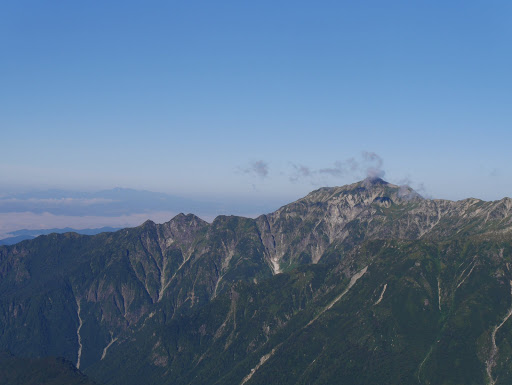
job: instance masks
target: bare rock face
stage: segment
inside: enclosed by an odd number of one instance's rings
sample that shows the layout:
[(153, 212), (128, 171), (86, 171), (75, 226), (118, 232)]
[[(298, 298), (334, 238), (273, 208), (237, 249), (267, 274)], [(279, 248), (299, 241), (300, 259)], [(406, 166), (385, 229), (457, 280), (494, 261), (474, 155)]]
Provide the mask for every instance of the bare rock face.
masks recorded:
[(442, 238), (446, 239), (462, 233), (466, 235), (485, 234), (509, 231), (512, 225), (511, 199), (507, 198), (494, 202), (485, 202), (475, 199), (468, 199), (456, 202), (444, 200), (431, 200), (423, 198), (408, 186), (397, 186), (378, 179), (369, 179), (343, 187), (323, 188), (316, 190), (299, 200), (283, 207), (273, 213), (256, 218), (269, 259), (274, 267), (274, 272), (305, 263), (318, 263), (328, 248), (336, 244), (343, 244), (345, 249), (366, 240), (385, 239), (397, 239), (412, 240), (425, 238), (438, 239)]

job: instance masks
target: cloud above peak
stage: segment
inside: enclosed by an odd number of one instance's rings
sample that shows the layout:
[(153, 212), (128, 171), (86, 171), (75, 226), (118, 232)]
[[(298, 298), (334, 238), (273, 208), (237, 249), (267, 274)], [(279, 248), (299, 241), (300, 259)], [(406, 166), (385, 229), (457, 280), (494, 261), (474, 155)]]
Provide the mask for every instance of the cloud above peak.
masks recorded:
[(370, 152), (364, 151), (362, 154), (366, 167), (366, 177), (373, 179), (378, 178), (382, 178), (385, 176), (385, 172), (382, 168), (383, 162), (382, 158), (374, 152)]
[(376, 152), (363, 151), (358, 158), (352, 157), (342, 160), (335, 161), (331, 166), (320, 168), (316, 170), (301, 164), (292, 164), (293, 170), (290, 177), (290, 181), (295, 182), (306, 179), (314, 180), (315, 178), (321, 180), (318, 182), (325, 183), (322, 179), (329, 178), (342, 178), (346, 177), (357, 178), (383, 178), (385, 174), (383, 167), (383, 160)]

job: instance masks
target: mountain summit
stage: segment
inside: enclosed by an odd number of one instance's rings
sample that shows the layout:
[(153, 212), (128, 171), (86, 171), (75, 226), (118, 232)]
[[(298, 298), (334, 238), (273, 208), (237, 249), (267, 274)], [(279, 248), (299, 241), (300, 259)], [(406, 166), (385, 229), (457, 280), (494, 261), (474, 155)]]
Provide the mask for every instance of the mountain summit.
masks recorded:
[(512, 311), (512, 201), (507, 198), (492, 203), (470, 198), (459, 202), (424, 199), (408, 186), (397, 186), (375, 178), (340, 187), (321, 188), (269, 214), (254, 219), (232, 216), (219, 216), (210, 224), (191, 214), (180, 214), (162, 225), (148, 221), (139, 227), (91, 236), (74, 234), (51, 234), (0, 249), (0, 348), (22, 357), (63, 356), (101, 384), (154, 384), (257, 384), (261, 383), (300, 384), (327, 383), (368, 384), (424, 383), (505, 384), (512, 383), (512, 329), (508, 322)]

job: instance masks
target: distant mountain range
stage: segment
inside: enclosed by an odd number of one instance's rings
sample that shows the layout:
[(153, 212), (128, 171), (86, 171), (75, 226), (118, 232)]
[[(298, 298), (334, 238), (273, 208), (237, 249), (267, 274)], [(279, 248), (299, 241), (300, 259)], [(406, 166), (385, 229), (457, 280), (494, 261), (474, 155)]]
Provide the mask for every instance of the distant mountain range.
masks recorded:
[(156, 211), (187, 212), (199, 213), (204, 216), (214, 216), (222, 213), (257, 212), (266, 212), (274, 208), (277, 202), (239, 202), (238, 208), (233, 202), (228, 200), (207, 201), (198, 199), (193, 199), (162, 193), (124, 188), (116, 188), (94, 192), (80, 192), (64, 190), (57, 190), (35, 191), (24, 193), (8, 194), (0, 197), (0, 213), (30, 212), (37, 213), (50, 213), (56, 215), (79, 216), (100, 216), (104, 217), (125, 215)]
[[(168, 194), (122, 188), (117, 188), (96, 192), (81, 192), (61, 190), (34, 191), (27, 193), (0, 195), (0, 244), (12, 244), (31, 237), (20, 236), (33, 234), (14, 234), (23, 229), (37, 230), (37, 234), (43, 234), (42, 229), (52, 229), (52, 231), (67, 227), (78, 229), (92, 229), (104, 227), (119, 228), (138, 226), (148, 218), (160, 223), (168, 220), (180, 212), (195, 213), (205, 220), (210, 221), (220, 214), (234, 214), (254, 217), (262, 213), (273, 211), (285, 202), (278, 199), (270, 200), (262, 198), (256, 201), (230, 199), (229, 197), (208, 200), (190, 199)], [(13, 239), (1, 241), (8, 237)]]
[(11, 236), (0, 240), (0, 245), (12, 245), (22, 241), (36, 238), (37, 236), (50, 234), (53, 233), (58, 233), (60, 234), (70, 232), (75, 232), (79, 234), (88, 235), (95, 235), (104, 232), (113, 232), (119, 230), (119, 228), (108, 227), (104, 227), (95, 229), (75, 229), (67, 227), (59, 229), (59, 228), (39, 230), (30, 230), (24, 229), (14, 231), (8, 234), (13, 235)]
[(376, 178), (341, 187), (321, 188), (299, 200), (255, 219), (220, 215), (210, 224), (191, 214), (180, 214), (161, 226), (149, 221), (138, 227), (89, 236), (74, 233), (50, 234), (0, 249), (0, 349), (22, 358), (56, 356), (63, 357), (100, 384), (462, 384), (512, 384), (512, 199), (487, 202), (472, 198), (455, 202), (425, 199), (407, 186), (396, 186)]

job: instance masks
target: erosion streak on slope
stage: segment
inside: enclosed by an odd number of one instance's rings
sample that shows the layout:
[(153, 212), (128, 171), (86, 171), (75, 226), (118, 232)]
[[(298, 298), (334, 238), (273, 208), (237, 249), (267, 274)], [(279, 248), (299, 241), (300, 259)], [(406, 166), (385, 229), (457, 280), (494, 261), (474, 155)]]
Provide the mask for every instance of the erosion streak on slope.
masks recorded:
[(355, 283), (366, 273), (368, 266), (367, 266), (352, 276), (350, 281), (346, 289), (328, 305), (317, 314), (306, 326), (307, 327), (311, 325), (314, 322), (324, 313), (328, 310), (332, 308), (336, 303), (344, 297)]
[(212, 299), (215, 298), (216, 298), (219, 285), (223, 278), (226, 273), (225, 271), (225, 273), (220, 275), (217, 281), (213, 292)]
[[(466, 267), (461, 273), (458, 278), (460, 280), (463, 276), (464, 274), (467, 270), (473, 263), (477, 256), (475, 255), (468, 266), (466, 266)], [(459, 267), (459, 269), (461, 265), (462, 266), (463, 262)]]
[(421, 238), (425, 235), (432, 231), (440, 222), (443, 216), (443, 214), (440, 207), (438, 207), (437, 210), (437, 219), (434, 223), (430, 223), (430, 221), (428, 221), (427, 226), (428, 224), (429, 228), (425, 230), (421, 231), (423, 230), (419, 229), (419, 238)]
[(107, 351), (113, 343), (117, 341), (118, 338), (113, 338), (113, 334), (114, 333), (110, 332), (111, 336), (111, 340), (108, 344), (104, 349), (102, 354), (101, 359), (102, 361), (105, 358)]
[(162, 266), (160, 270), (160, 288), (157, 302), (158, 300), (159, 302), (163, 295), (163, 291), (164, 292), (166, 285), (165, 287), (166, 281), (165, 283), (166, 275), (167, 274), (165, 274), (168, 262), (166, 257), (164, 255), (162, 262)]
[(241, 385), (242, 385), (249, 381), (254, 374), (276, 351), (277, 347), (276, 347), (269, 353), (265, 355), (260, 358), (260, 361), (242, 381), (240, 384)]
[(160, 302), (163, 297), (163, 295), (165, 291), (172, 281), (173, 281), (177, 274), (185, 264), (190, 258), (192, 254), (191, 251), (189, 254), (183, 261), (172, 276), (167, 282), (160, 290), (159, 293), (159, 297), (157, 301), (158, 302)]
[(272, 266), (273, 274), (275, 275), (281, 273), (279, 262), (277, 258), (271, 257), (270, 259)]
[(420, 376), (422, 369), (425, 363), (429, 357), (433, 350), (433, 345), (432, 345), (425, 357), (421, 363), (418, 369), (418, 375), (417, 373), (418, 382), (421, 383)]
[(387, 286), (387, 282), (384, 286), (379, 298), (375, 303), (374, 305), (377, 305), (382, 301), (384, 293), (385, 293)]
[[(471, 274), (475, 267), (476, 267), (477, 264), (478, 263), (474, 262), (472, 267), (468, 273), (457, 286), (456, 289), (460, 287)], [(467, 270), (467, 267), (461, 275)]]
[(437, 281), (438, 285), (438, 306), (440, 312), (441, 310), (441, 288), (440, 281), (439, 277)]
[(231, 261), (235, 253), (234, 247), (235, 247), (234, 243), (232, 243), (231, 247), (226, 246), (226, 245), (223, 241), (222, 243), (225, 250), (225, 254), (226, 256), (222, 262), (221, 272), (224, 271), (224, 273), (219, 273), (219, 277), (216, 283), (213, 293), (212, 298), (216, 298), (217, 294), (218, 287), (224, 276), (228, 271), (228, 268)]
[[(493, 379), (492, 374), (492, 370), (496, 363), (497, 356), (498, 350), (496, 343), (496, 335), (498, 331), (505, 323), (509, 319), (512, 314), (512, 305), (504, 317), (501, 323), (494, 328), (491, 334), (491, 341), (492, 343), (490, 356), (486, 363), (486, 370), (489, 380), (489, 384), (492, 385), (496, 384), (496, 379)], [(512, 297), (512, 281), (510, 281), (511, 293), (511, 299)]]
[(218, 287), (223, 277), (223, 275), (221, 275), (218, 279), (217, 281), (213, 292), (212, 299), (215, 298), (216, 298)]
[(233, 319), (234, 331), (236, 328), (236, 318), (237, 300), (238, 296), (237, 295), (233, 295), (232, 291), (230, 309), (224, 321), (220, 327), (219, 327), (215, 333), (213, 338), (215, 340), (220, 337), (223, 331), (231, 317), (233, 317)]
[(78, 347), (76, 368), (79, 369), (80, 367), (81, 358), (82, 352), (82, 344), (80, 332), (81, 328), (82, 328), (83, 322), (80, 316), (81, 307), (80, 302), (81, 301), (76, 300), (77, 306), (77, 314), (79, 322), (79, 325), (77, 329), (77, 334), (79, 349)]

